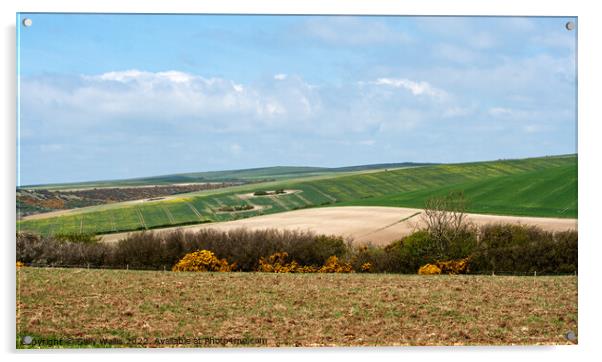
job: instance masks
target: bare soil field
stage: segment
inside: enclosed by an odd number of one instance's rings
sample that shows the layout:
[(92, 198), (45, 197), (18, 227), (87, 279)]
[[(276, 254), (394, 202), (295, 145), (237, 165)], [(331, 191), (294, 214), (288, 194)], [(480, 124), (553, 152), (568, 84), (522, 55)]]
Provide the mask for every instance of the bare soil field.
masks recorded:
[[(206, 228), (213, 228), (225, 231), (243, 227), (254, 230), (271, 228), (293, 230), (309, 230), (321, 234), (333, 234), (352, 239), (356, 243), (365, 243), (370, 242), (377, 246), (389, 243), (411, 233), (422, 226), (421, 209), (386, 207), (374, 207), (350, 206), (348, 207), (335, 207), (304, 209), (226, 222), (158, 229), (154, 232), (172, 231), (179, 229), (186, 231), (193, 231)], [(550, 231), (562, 231), (570, 229), (577, 229), (577, 219), (572, 219), (472, 214), (467, 214), (469, 220), (479, 225), (498, 222), (534, 225)], [(108, 242), (115, 242), (125, 237), (130, 233), (117, 233), (102, 236), (102, 240)]]
[[(146, 271), (26, 268), (17, 270), (17, 348), (24, 348), (20, 341), (26, 335), (39, 338), (86, 339), (94, 347), (101, 338), (112, 339), (113, 346), (219, 347), (224, 346), (262, 347), (269, 346), (375, 346), (398, 345), (494, 345), (571, 344), (564, 336), (569, 330), (577, 334), (577, 276), (531, 277), (493, 276), (430, 276), (383, 274), (283, 274), (261, 273), (186, 273)], [(247, 338), (256, 342), (243, 345), (230, 342)], [(178, 343), (182, 338), (190, 338), (190, 342)]]

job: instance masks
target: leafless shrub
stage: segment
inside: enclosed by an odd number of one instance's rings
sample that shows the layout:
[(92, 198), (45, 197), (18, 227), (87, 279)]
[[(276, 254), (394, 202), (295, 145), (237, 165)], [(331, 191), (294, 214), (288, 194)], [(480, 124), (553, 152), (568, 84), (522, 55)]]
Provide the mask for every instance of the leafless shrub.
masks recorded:
[(445, 256), (453, 243), (471, 232), (474, 227), (471, 223), (467, 221), (466, 215), (467, 201), (462, 192), (453, 192), (444, 197), (432, 197), (426, 201), (424, 211), (421, 216), (424, 223), (426, 232), (430, 235), (433, 243), (433, 247), (438, 256)]

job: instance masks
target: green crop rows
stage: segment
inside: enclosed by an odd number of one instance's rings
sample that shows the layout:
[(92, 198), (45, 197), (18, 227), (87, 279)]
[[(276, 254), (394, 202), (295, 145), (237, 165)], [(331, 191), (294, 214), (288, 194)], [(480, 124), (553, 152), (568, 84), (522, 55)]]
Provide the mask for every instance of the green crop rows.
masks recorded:
[[(447, 194), (451, 191), (464, 191), (470, 203), (468, 211), (481, 213), (557, 217), (577, 217), (577, 155), (501, 161), (429, 166), (355, 174), (344, 174), (335, 177), (312, 180), (288, 180), (269, 184), (268, 190), (280, 188), (298, 191), (276, 196), (243, 197), (243, 195), (264, 188), (262, 183), (206, 195), (192, 195), (180, 199), (120, 205), (84, 212), (43, 219), (18, 221), (17, 229), (32, 231), (45, 235), (57, 233), (106, 233), (214, 221), (225, 221), (310, 207), (362, 205), (373, 206), (422, 207), (429, 197)], [(256, 209), (233, 212), (220, 212), (220, 207), (252, 204)]]

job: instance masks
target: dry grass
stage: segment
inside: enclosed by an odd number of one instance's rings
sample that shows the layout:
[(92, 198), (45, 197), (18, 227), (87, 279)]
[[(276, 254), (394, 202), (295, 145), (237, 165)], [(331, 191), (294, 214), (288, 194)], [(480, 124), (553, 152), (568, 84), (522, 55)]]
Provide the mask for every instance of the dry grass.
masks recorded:
[(18, 283), (17, 338), (24, 336), (64, 338), (113, 338), (127, 344), (132, 340), (157, 346), (156, 338), (249, 338), (265, 338), (268, 346), (450, 345), (517, 344), (567, 344), (564, 334), (570, 330), (577, 332), (577, 278), (573, 276), (551, 277), (455, 276), (430, 276), (365, 274), (327, 275), (248, 273), (185, 273), (106, 270), (20, 268), (17, 272)]

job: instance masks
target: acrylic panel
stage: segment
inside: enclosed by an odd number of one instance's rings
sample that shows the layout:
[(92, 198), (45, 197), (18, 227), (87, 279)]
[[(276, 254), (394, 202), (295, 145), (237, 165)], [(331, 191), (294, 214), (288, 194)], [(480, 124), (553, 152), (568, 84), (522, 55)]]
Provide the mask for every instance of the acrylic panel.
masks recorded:
[(255, 347), (577, 344), (577, 17), (458, 17), (401, 16), (18, 13), (17, 18), (17, 188), (16, 192), (17, 348), (150, 347)]

